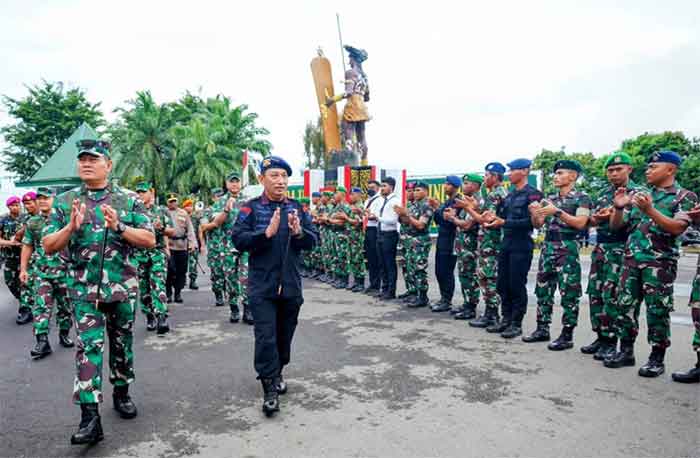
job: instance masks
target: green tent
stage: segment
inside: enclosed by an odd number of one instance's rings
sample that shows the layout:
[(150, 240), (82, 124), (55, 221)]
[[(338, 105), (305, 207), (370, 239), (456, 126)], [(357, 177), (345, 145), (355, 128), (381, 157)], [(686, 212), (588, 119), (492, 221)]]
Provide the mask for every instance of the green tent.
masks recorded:
[(77, 174), (77, 151), (76, 141), (83, 139), (98, 139), (99, 137), (95, 130), (84, 122), (71, 135), (55, 152), (39, 170), (28, 180), (15, 183), (17, 187), (57, 186), (66, 187), (79, 185), (81, 182)]

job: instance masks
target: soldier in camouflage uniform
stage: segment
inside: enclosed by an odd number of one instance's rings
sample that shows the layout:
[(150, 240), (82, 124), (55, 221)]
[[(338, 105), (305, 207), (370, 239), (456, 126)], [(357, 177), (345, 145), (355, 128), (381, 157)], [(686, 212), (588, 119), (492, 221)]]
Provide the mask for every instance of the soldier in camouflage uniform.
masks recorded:
[[(465, 209), (456, 207), (463, 198), (455, 201), (455, 207), (447, 210), (451, 220), (456, 226), (456, 234), (454, 242), (454, 253), (457, 258), (458, 275), (463, 301), (462, 305), (449, 311), (458, 319), (470, 319), (474, 317), (476, 308), (479, 302), (479, 289), (476, 274), (478, 242), (477, 238), (479, 227), (476, 221), (469, 215)], [(481, 201), (480, 190), (483, 179), (480, 175), (470, 173), (462, 176), (462, 186), (463, 196), (475, 197)]]
[(212, 207), (213, 220), (208, 224), (208, 228), (214, 227), (222, 233), (222, 250), (220, 254), (222, 258), (221, 263), (225, 272), (224, 279), (224, 289), (229, 301), (230, 313), (230, 322), (235, 323), (240, 321), (239, 298), (243, 308), (243, 322), (247, 324), (253, 324), (253, 317), (248, 306), (247, 286), (248, 280), (248, 252), (238, 252), (231, 239), (231, 232), (241, 207), (246, 201), (240, 197), (240, 175), (236, 172), (232, 172), (227, 176), (226, 183), (228, 193), (216, 202)]
[(78, 144), (78, 173), (84, 185), (57, 196), (43, 244), (47, 254), (55, 254), (68, 247), (71, 258), (71, 277), (68, 288), (77, 327), (76, 375), (72, 400), (81, 406), (82, 416), (78, 431), (70, 438), (73, 444), (96, 443), (104, 438), (97, 404), (102, 401), (102, 367), (106, 328), (109, 339), (110, 380), (114, 386), (113, 405), (122, 418), (134, 418), (138, 412), (128, 393), (129, 386), (134, 380), (133, 357), (133, 324), (138, 288), (137, 268), (132, 258), (134, 248), (154, 248), (156, 242), (153, 230), (142, 203), (134, 193), (109, 182), (109, 174), (112, 168), (109, 142), (82, 139)]
[(348, 238), (349, 242), (348, 267), (347, 271), (353, 275), (354, 282), (352, 288), (346, 287), (353, 292), (361, 292), (364, 290), (365, 278), (364, 237), (363, 224), (363, 215), (364, 211), (362, 190), (356, 187), (351, 190), (350, 202), (351, 214), (349, 220), (349, 231)]
[(595, 359), (602, 361), (616, 351), (617, 341), (614, 327), (618, 314), (618, 289), (623, 262), (624, 247), (629, 234), (627, 230), (611, 231), (609, 225), (610, 216), (613, 209), (613, 198), (616, 190), (621, 187), (635, 192), (644, 189), (629, 179), (632, 169), (632, 158), (624, 152), (618, 152), (611, 155), (605, 162), (606, 174), (610, 185), (601, 191), (593, 204), (593, 213), (590, 218), (590, 225), (597, 227), (597, 239), (591, 255), (591, 264), (587, 292), (589, 297), (591, 329), (597, 334), (597, 339), (589, 345), (581, 347), (581, 352), (585, 354), (593, 354)]
[(624, 189), (617, 189), (613, 202), (614, 210), (609, 224), (614, 231), (629, 226), (630, 234), (625, 247), (616, 331), (620, 344), (620, 350), (603, 361), (606, 367), (616, 368), (635, 365), (633, 346), (639, 330), (638, 318), (642, 300), (647, 304), (647, 339), (652, 348), (648, 362), (639, 369), (639, 375), (645, 377), (656, 377), (664, 372), (664, 359), (666, 350), (670, 345), (670, 313), (673, 308), (673, 285), (676, 278), (680, 244), (679, 237), (692, 221), (687, 212), (693, 208), (698, 196), (676, 184), (675, 177), (682, 158), (673, 151), (660, 151), (653, 154), (648, 161), (646, 176), (651, 193), (637, 192), (631, 195)]
[[(319, 243), (315, 244), (310, 254), (311, 271), (309, 277), (313, 279), (318, 279), (323, 273), (321, 250), (321, 244), (319, 239)], [(312, 218), (312, 222), (318, 231), (320, 237), (320, 230), (321, 226), (317, 219), (319, 212), (318, 211), (322, 201), (322, 196), (320, 192), (313, 192), (309, 212)]]
[[(34, 275), (36, 279), (36, 290), (35, 307), (33, 311), (34, 321), (33, 327), (37, 345), (30, 351), (31, 358), (40, 359), (52, 352), (48, 339), (49, 327), (51, 315), (55, 308), (56, 314), (56, 319), (59, 330), (59, 343), (64, 347), (69, 348), (75, 345), (68, 336), (72, 325), (71, 309), (67, 296), (67, 282), (68, 258), (66, 249), (58, 254), (46, 255), (41, 242), (45, 228), (52, 210), (54, 192), (50, 188), (40, 187), (37, 193), (37, 205), (40, 211), (39, 215), (31, 217), (27, 222), (23, 240), (20, 280), (26, 285), (29, 275)], [(28, 272), (28, 258), (32, 259), (33, 273)]]
[(402, 224), (406, 224), (406, 231), (410, 243), (405, 253), (408, 279), (409, 283), (415, 288), (416, 294), (411, 300), (407, 301), (407, 306), (413, 308), (424, 307), (428, 305), (428, 284), (427, 271), (430, 251), (432, 243), (430, 237), (430, 224), (434, 214), (434, 211), (427, 199), (428, 187), (426, 183), (419, 181), (414, 183), (413, 192), (414, 199), (412, 205), (405, 207), (395, 207), (396, 212)]
[[(303, 250), (300, 254), (301, 267), (299, 271), (301, 277), (309, 277), (311, 273), (312, 269), (312, 260), (311, 251)], [(299, 198), (298, 200), (305, 212), (309, 213), (310, 199), (304, 196)]]
[[(25, 282), (20, 281), (20, 307), (31, 312), (34, 308), (35, 302), (36, 286), (36, 274), (33, 263), (29, 259), (29, 274)], [(24, 234), (26, 229), (26, 222), (32, 217), (38, 215), (38, 210), (36, 202), (36, 193), (32, 191), (25, 193), (22, 197), (22, 202), (25, 212), (22, 218), (23, 223), (22, 236), (19, 240), (22, 240)], [(21, 254), (20, 256), (20, 273), (21, 271)]]
[(321, 250), (325, 275), (319, 279), (329, 284), (335, 282), (334, 273), (334, 260), (335, 232), (330, 221), (330, 216), (334, 207), (333, 197), (335, 193), (330, 188), (326, 188), (323, 192), (323, 196), (327, 199), (326, 203), (323, 207), (319, 209), (319, 215), (318, 219), (321, 224), (322, 232), (321, 238), (322, 242)]
[(486, 165), (485, 170), (482, 205), (478, 205), (477, 199), (465, 197), (463, 207), (469, 214), (479, 224), (477, 262), (477, 277), (479, 285), (485, 304), (484, 314), (478, 319), (470, 322), (470, 326), (481, 327), (485, 324), (487, 332), (499, 333), (505, 338), (513, 338), (522, 333), (517, 322), (514, 327), (510, 319), (505, 316), (501, 321), (497, 321), (501, 304), (501, 298), (497, 291), (498, 269), (498, 258), (502, 237), (502, 227), (487, 228), (482, 224), (486, 222), (484, 215), (497, 214), (507, 195), (506, 189), (501, 185), (506, 170), (504, 164), (493, 162)]
[(6, 204), (10, 213), (0, 218), (0, 245), (4, 262), (4, 279), (7, 286), (12, 294), (20, 303), (16, 323), (20, 325), (28, 323), (33, 320), (31, 310), (26, 308), (21, 301), (21, 283), (19, 279), (21, 243), (24, 231), (23, 228), (25, 216), (21, 214), (20, 199), (19, 197), (14, 196), (7, 199)]
[(198, 262), (202, 247), (200, 243), (199, 235), (200, 231), (199, 230), (202, 217), (202, 211), (198, 210), (194, 210), (194, 203), (192, 199), (185, 199), (182, 203), (182, 207), (188, 214), (192, 223), (197, 244), (194, 251), (188, 258), (189, 289), (194, 290), (198, 290), (199, 288), (197, 284), (198, 272)]
[(167, 237), (174, 235), (175, 231), (171, 217), (167, 210), (156, 205), (154, 201), (154, 193), (150, 183), (143, 182), (136, 185), (136, 192), (143, 203), (154, 230), (156, 238), (156, 246), (152, 249), (137, 249), (134, 253), (134, 259), (138, 262), (139, 295), (141, 303), (141, 309), (146, 317), (146, 327), (148, 331), (157, 330), (157, 334), (166, 334), (170, 329), (167, 322), (168, 310), (165, 287), (167, 271), (167, 259), (169, 255), (167, 243)]
[(578, 234), (587, 227), (592, 205), (590, 197), (583, 192), (575, 190), (575, 184), (582, 170), (581, 165), (575, 160), (560, 160), (554, 164), (554, 184), (558, 189), (558, 193), (550, 196), (543, 206), (539, 202), (530, 204), (534, 227), (543, 227), (545, 236), (540, 255), (535, 293), (537, 298), (537, 330), (530, 335), (522, 338), (526, 342), (549, 341), (549, 328), (552, 318), (555, 290), (559, 288), (563, 312), (562, 319), (563, 328), (559, 337), (548, 345), (549, 350), (558, 351), (573, 348), (573, 333), (578, 321), (579, 303), (582, 292), (579, 255)]
[(224, 191), (220, 188), (215, 188), (211, 190), (213, 204), (203, 211), (202, 218), (200, 222), (200, 231), (202, 235), (206, 240), (207, 252), (207, 263), (209, 268), (212, 291), (215, 297), (215, 306), (219, 307), (224, 305), (224, 275), (223, 266), (219, 264), (222, 258), (220, 252), (222, 251), (223, 235), (221, 231), (214, 225), (209, 226), (214, 217), (213, 208), (219, 199), (224, 195)]
[[(695, 331), (693, 336), (692, 345), (693, 350), (696, 354), (697, 361), (695, 366), (684, 372), (675, 372), (671, 375), (673, 380), (680, 383), (700, 383), (700, 256), (698, 256), (698, 260), (696, 272), (692, 285), (689, 307), (691, 308), (691, 315)], [(700, 228), (700, 204), (686, 214), (692, 219), (696, 227)]]
[(338, 186), (334, 198), (334, 205), (330, 211), (331, 230), (333, 234), (332, 262), (335, 281), (332, 286), (339, 289), (345, 289), (348, 285), (348, 263), (350, 243), (349, 241), (350, 219), (353, 213), (346, 200), (346, 195), (347, 191), (344, 187)]
[[(415, 286), (412, 282), (408, 274), (406, 257), (409, 248), (412, 243), (408, 234), (409, 225), (407, 218), (402, 222), (400, 218), (399, 223), (399, 238), (397, 246), (397, 264), (400, 268), (404, 279), (406, 291), (396, 297), (404, 302), (410, 302), (414, 300), (417, 294)], [(405, 185), (406, 199), (406, 209), (410, 212), (414, 199), (414, 182), (410, 182)]]

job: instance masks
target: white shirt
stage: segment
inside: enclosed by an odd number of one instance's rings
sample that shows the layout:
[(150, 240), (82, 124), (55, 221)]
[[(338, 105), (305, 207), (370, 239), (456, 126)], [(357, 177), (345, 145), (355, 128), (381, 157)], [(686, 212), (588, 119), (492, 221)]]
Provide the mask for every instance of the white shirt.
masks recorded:
[[(379, 207), (376, 207), (376, 213), (374, 213), (376, 203), (383, 201), (383, 196), (377, 194), (369, 199), (365, 203), (365, 209), (369, 210), (372, 214), (378, 214), (380, 207), (381, 209), (381, 203)], [(378, 227), (378, 220), (367, 220), (367, 227)]]
[(378, 226), (381, 232), (397, 231), (399, 216), (394, 210), (394, 206), (401, 206), (401, 201), (393, 192), (387, 196), (381, 196), (372, 203), (370, 210), (371, 213), (377, 216), (378, 220)]

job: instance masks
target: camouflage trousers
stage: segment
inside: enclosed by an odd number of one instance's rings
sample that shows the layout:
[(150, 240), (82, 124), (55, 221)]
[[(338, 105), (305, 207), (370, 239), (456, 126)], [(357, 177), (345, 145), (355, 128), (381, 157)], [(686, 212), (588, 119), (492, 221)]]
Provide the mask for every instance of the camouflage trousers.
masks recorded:
[(591, 326), (593, 331), (609, 338), (615, 337), (615, 331), (614, 326), (619, 314), (618, 295), (618, 287), (623, 263), (624, 245), (623, 241), (613, 243), (597, 244), (594, 248), (591, 255), (591, 263), (587, 291), (589, 297)]
[(410, 294), (415, 294), (416, 290), (415, 285), (412, 281), (408, 273), (407, 260), (407, 254), (410, 249), (411, 237), (404, 233), (400, 233), (397, 248), (397, 265), (400, 269), (405, 282), (406, 292)]
[[(315, 244), (310, 254), (311, 267), (316, 270), (323, 270), (323, 262), (322, 249), (321, 247), (323, 242), (321, 238), (317, 244)], [(321, 234), (320, 237), (323, 237)]]
[(328, 228), (323, 236), (322, 243), (322, 254), (324, 269), (326, 273), (334, 273), (335, 259), (336, 255), (335, 251), (336, 243), (336, 234), (330, 230)]
[(496, 248), (490, 247), (480, 248), (477, 263), (477, 270), (476, 275), (480, 290), (485, 303), (485, 309), (497, 315), (501, 304), (501, 299), (497, 290), (498, 268), (498, 252)]
[[(19, 260), (15, 261), (14, 259), (6, 259), (4, 265), (4, 279), (7, 286), (13, 296), (19, 301), (21, 297), (21, 283), (19, 279)], [(20, 301), (20, 308), (22, 307)]]
[(700, 258), (699, 256), (697, 270), (693, 282), (689, 305), (691, 308), (691, 314), (694, 327), (695, 330), (692, 342), (694, 351), (700, 352)]
[(619, 298), (619, 313), (616, 324), (616, 335), (623, 341), (633, 342), (637, 337), (639, 330), (639, 317), (642, 300), (646, 305), (646, 312), (648, 331), (647, 341), (652, 345), (666, 348), (671, 345), (670, 336), (670, 313), (673, 309), (673, 288), (677, 273), (677, 262), (673, 260), (660, 260), (650, 263), (637, 263), (630, 259), (625, 259), (621, 277), (621, 288)]
[(20, 310), (27, 310), (31, 311), (34, 309), (37, 284), (37, 272), (34, 266), (33, 260), (31, 260), (28, 269), (28, 279), (26, 283), (20, 285)]
[(232, 264), (230, 265), (231, 269), (226, 271), (231, 273), (226, 275), (227, 283), (226, 290), (232, 292), (233, 296), (229, 293), (229, 306), (238, 305), (239, 298), (242, 305), (247, 306), (248, 302), (247, 286), (248, 284), (248, 262), (249, 254), (246, 252), (235, 252), (231, 258)]
[(410, 284), (414, 292), (428, 292), (428, 275), (427, 273), (431, 244), (430, 235), (425, 235), (421, 235), (409, 237), (410, 243), (405, 253), (406, 261), (407, 284)]
[(365, 274), (364, 237), (364, 234), (359, 230), (355, 230), (349, 235), (348, 240), (349, 245), (348, 248), (348, 272), (352, 274), (354, 279), (363, 278)]
[(333, 267), (332, 270), (336, 276), (343, 277), (348, 277), (348, 263), (350, 248), (348, 235), (341, 232), (335, 233), (332, 257), (333, 259), (332, 263)]
[(133, 382), (134, 376), (132, 343), (133, 345), (133, 325), (136, 300), (132, 299), (127, 301), (101, 304), (98, 310), (93, 302), (74, 301), (74, 316), (77, 327), (76, 374), (73, 393), (73, 401), (78, 404), (103, 402), (102, 388), (102, 371), (105, 334), (105, 327), (109, 342), (109, 364), (110, 372), (109, 381), (116, 386), (124, 386)]
[(479, 304), (480, 292), (477, 276), (477, 244), (476, 239), (469, 237), (464, 237), (464, 244), (459, 251), (456, 252), (457, 258), (457, 265), (458, 275), (463, 301), (463, 305), (467, 305), (475, 307)]
[(198, 264), (197, 266), (199, 255), (199, 251), (195, 251), (194, 253), (190, 253), (188, 257), (188, 276), (191, 283), (196, 283), (198, 276)]
[(220, 252), (222, 250), (218, 247), (208, 246), (207, 255), (207, 262), (210, 272), (210, 278), (212, 291), (216, 299), (217, 303), (223, 302), (225, 290), (224, 273), (224, 264), (223, 262), (224, 258)]
[(576, 241), (566, 241), (557, 242), (544, 242), (540, 254), (535, 292), (537, 299), (537, 323), (550, 324), (552, 320), (555, 293), (558, 286), (561, 297), (561, 305), (563, 310), (562, 325), (575, 327), (578, 321), (579, 309), (579, 301), (582, 294), (581, 277), (581, 268), (579, 260), (578, 245)]
[(152, 314), (157, 316), (163, 314), (168, 315), (168, 309), (165, 288), (167, 270), (166, 257), (164, 252), (160, 250), (153, 250), (148, 252), (147, 258), (139, 261), (138, 271), (139, 287), (139, 293), (141, 305), (141, 311), (145, 314)]
[(33, 329), (35, 335), (48, 334), (50, 325), (51, 316), (55, 309), (57, 326), (61, 330), (69, 330), (72, 326), (72, 313), (67, 292), (66, 275), (58, 278), (50, 278), (38, 277), (35, 304), (33, 312)]

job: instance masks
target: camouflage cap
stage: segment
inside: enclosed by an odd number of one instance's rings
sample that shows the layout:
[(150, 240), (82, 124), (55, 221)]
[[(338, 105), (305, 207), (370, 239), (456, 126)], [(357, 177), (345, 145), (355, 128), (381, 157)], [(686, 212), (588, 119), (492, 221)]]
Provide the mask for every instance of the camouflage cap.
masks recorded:
[(607, 158), (604, 164), (604, 168), (606, 169), (611, 166), (622, 165), (632, 165), (632, 159), (630, 155), (624, 152), (615, 152)]
[(53, 197), (55, 196), (55, 192), (52, 188), (46, 187), (39, 187), (36, 193), (37, 197)]
[(147, 192), (151, 190), (152, 188), (151, 183), (144, 181), (140, 181), (135, 187), (136, 192)]
[(230, 173), (229, 173), (226, 178), (227, 181), (240, 181), (240, 175), (238, 172), (234, 171)]
[(86, 154), (97, 157), (104, 157), (107, 159), (111, 159), (111, 153), (110, 155), (111, 145), (107, 140), (85, 139), (81, 139), (76, 142), (76, 146), (78, 150), (78, 157)]
[(223, 189), (216, 187), (218, 188), (213, 188), (211, 191), (212, 195), (217, 197), (221, 197), (224, 193)]

